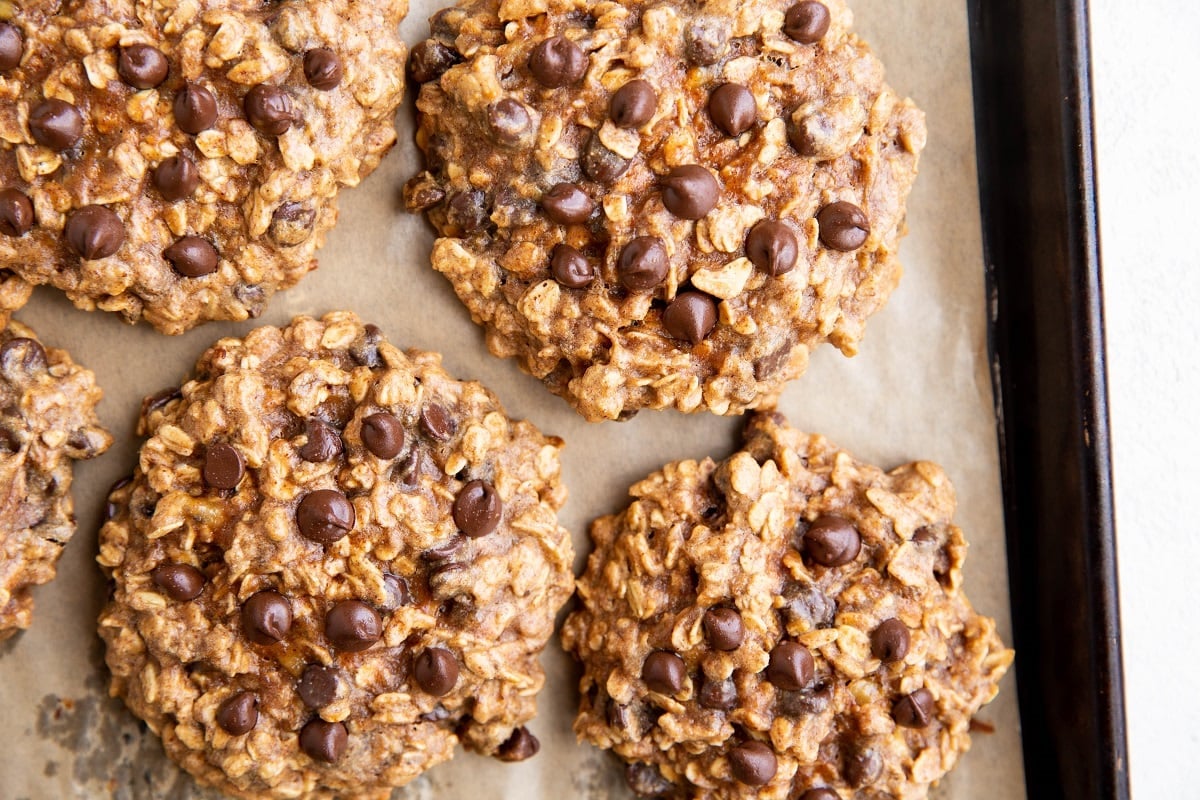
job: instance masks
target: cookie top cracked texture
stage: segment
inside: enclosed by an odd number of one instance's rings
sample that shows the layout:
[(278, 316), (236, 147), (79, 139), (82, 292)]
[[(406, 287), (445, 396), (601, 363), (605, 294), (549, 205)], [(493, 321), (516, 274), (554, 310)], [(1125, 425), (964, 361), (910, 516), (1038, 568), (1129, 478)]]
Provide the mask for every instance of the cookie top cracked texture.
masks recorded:
[(131, 322), (143, 319), (166, 333), (178, 333), (204, 321), (257, 317), (274, 291), (287, 288), (315, 267), (314, 253), (337, 218), (336, 195), (341, 187), (358, 185), (395, 141), (393, 114), (402, 97), (405, 48), (396, 29), (407, 9), (407, 0), (370, 3), (347, 0), (260, 2), (253, 0), (34, 0), (3, 6), (0, 27), (0, 262), (30, 283), (55, 285), (82, 309), (115, 311)]
[(351, 314), (336, 313), (219, 341), (201, 357), (192, 381), (146, 400), (140, 422), (146, 439), (133, 478), (114, 488), (98, 560), (113, 579), (113, 595), (100, 621), (115, 693), (162, 738), (167, 753), (202, 782), (237, 797), (384, 797), (428, 768), (450, 758), (456, 743), (508, 761), (535, 754), (538, 741), (526, 728), (545, 677), (537, 659), (572, 588), (572, 547), (555, 514), (566, 497), (559, 480), (558, 439), (545, 437), (527, 422), (509, 420), (490, 391), (446, 375), (436, 354), (399, 350)]
[(563, 645), (583, 663), (580, 711), (574, 726), (581, 739), (611, 750), (627, 763), (626, 779), (636, 794), (643, 797), (788, 800), (918, 800), (950, 769), (969, 746), (970, 719), (991, 699), (1014, 654), (998, 638), (993, 620), (975, 613), (963, 592), (961, 569), (968, 545), (953, 522), (954, 490), (940, 467), (926, 461), (886, 472), (858, 461), (820, 437), (799, 433), (774, 415), (758, 414), (749, 419), (743, 449), (718, 464), (711, 460), (674, 462), (633, 487), (630, 507), (593, 523), (594, 551), (578, 584), (582, 607), (566, 619)]
[(884, 83), (883, 67), (851, 30), (852, 15), (842, 1), (730, 0), (653, 2), (560, 0), (474, 0), (435, 15), (429, 39), (415, 47), (409, 69), (420, 86), (418, 140), (427, 168), (405, 186), (408, 208), (425, 211), (439, 234), (431, 259), (486, 331), (492, 353), (513, 358), (591, 420), (623, 418), (645, 407), (730, 414), (770, 404), (785, 383), (805, 370), (810, 349), (826, 341), (853, 355), (868, 317), (882, 306), (900, 277), (897, 247), (904, 228), (905, 206), (926, 137), (923, 113)]

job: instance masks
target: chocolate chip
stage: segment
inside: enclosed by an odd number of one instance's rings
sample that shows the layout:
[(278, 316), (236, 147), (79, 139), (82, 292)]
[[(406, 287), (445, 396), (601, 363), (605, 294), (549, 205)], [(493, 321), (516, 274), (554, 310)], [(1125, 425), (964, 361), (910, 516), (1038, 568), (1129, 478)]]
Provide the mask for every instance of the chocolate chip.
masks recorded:
[(815, 788), (807, 791), (799, 797), (799, 800), (841, 800), (840, 796), (833, 790), (825, 788)]
[(767, 679), (778, 688), (790, 691), (797, 691), (805, 689), (812, 683), (814, 676), (814, 661), (808, 649), (799, 643), (786, 641), (775, 646), (770, 653), (768, 666), (765, 671)]
[(559, 35), (550, 38), (536, 45), (528, 61), (529, 69), (539, 83), (548, 88), (559, 88), (576, 83), (584, 76), (588, 63), (588, 57), (579, 46), (564, 36)]
[(492, 484), (481, 480), (471, 480), (460, 490), (453, 504), (452, 513), (453, 518), (460, 531), (470, 538), (479, 538), (494, 532), (500, 523), (503, 507), (502, 501)]
[(210, 487), (220, 489), (235, 489), (240, 482), (244, 474), (245, 468), (243, 458), (237, 449), (225, 443), (216, 443), (207, 448), (203, 470), (204, 481)]
[(615, 126), (622, 128), (640, 128), (652, 119), (657, 109), (658, 97), (656, 91), (650, 83), (644, 80), (636, 79), (626, 83), (614, 93), (611, 99), (609, 116)]
[(318, 709), (327, 706), (336, 699), (340, 681), (337, 667), (313, 664), (306, 667), (297, 685), (297, 693), (304, 704), (311, 708)]
[(175, 201), (191, 197), (199, 183), (199, 173), (194, 161), (184, 153), (165, 158), (154, 170), (152, 180), (161, 195), (168, 201)]
[(49, 98), (39, 103), (30, 110), (28, 120), (29, 129), (35, 142), (55, 151), (63, 151), (72, 147), (82, 138), (83, 128), (83, 118), (76, 106), (56, 98)]
[(169, 387), (143, 399), (142, 415), (147, 417), (150, 413), (161, 410), (173, 401), (182, 398), (182, 393), (179, 387)]
[(404, 447), (405, 437), (403, 425), (399, 419), (392, 414), (384, 412), (368, 415), (362, 422), (361, 429), (362, 440), (367, 450), (377, 457), (383, 459), (390, 459), (396, 457)]
[(219, 257), (213, 245), (205, 239), (197, 236), (184, 236), (162, 252), (164, 257), (169, 262), (176, 273), (186, 278), (199, 278), (217, 272)]
[(298, 449), (298, 454), (305, 461), (315, 463), (323, 463), (338, 457), (343, 451), (343, 443), (340, 435), (332, 426), (318, 419), (309, 419), (305, 421), (307, 442)]
[(708, 113), (717, 127), (729, 136), (738, 136), (753, 126), (759, 114), (753, 95), (745, 86), (726, 82), (713, 91), (709, 98)]
[(176, 95), (173, 102), (173, 111), (177, 126), (186, 133), (195, 135), (210, 128), (215, 124), (218, 113), (216, 98), (207, 88), (194, 83), (187, 83)]
[(686, 676), (686, 667), (681, 657), (675, 653), (664, 651), (654, 651), (644, 661), (641, 673), (641, 677), (651, 691), (657, 692), (668, 695), (674, 695), (680, 692), (683, 688)]
[(412, 604), (413, 596), (407, 580), (403, 577), (389, 573), (384, 573), (383, 578), (387, 596), (382, 605), (385, 610), (392, 610)]
[(251, 125), (264, 135), (279, 136), (286, 132), (296, 120), (292, 100), (289, 94), (278, 86), (263, 84), (259, 84), (250, 89), (243, 101), (244, 112)]
[(482, 190), (472, 189), (451, 195), (447, 203), (447, 221), (452, 225), (460, 229), (464, 235), (469, 235), (483, 227), (489, 216), (486, 207), (486, 196)]
[(828, 31), (831, 21), (831, 17), (827, 7), (822, 3), (815, 0), (804, 0), (791, 6), (786, 13), (783, 28), (783, 32), (792, 39), (803, 44), (814, 44), (822, 39)]
[(136, 44), (120, 49), (117, 67), (118, 74), (125, 83), (139, 90), (151, 89), (160, 85), (167, 78), (169, 65), (166, 56), (158, 49), (146, 44)]
[(585, 174), (593, 180), (602, 184), (611, 184), (627, 171), (632, 162), (607, 148), (596, 133), (592, 133), (585, 147), (581, 162)]
[(19, 66), (23, 52), (23, 42), (19, 30), (13, 25), (6, 23), (0, 23), (0, 72), (7, 72)]
[(898, 619), (892, 618), (881, 623), (871, 634), (871, 646), (872, 654), (878, 659), (886, 663), (894, 662), (903, 660), (908, 652), (910, 644), (910, 634), (906, 625)]
[(287, 247), (297, 246), (310, 238), (316, 218), (316, 209), (299, 202), (284, 202), (273, 213), (268, 232), (274, 242), (282, 246)]
[(0, 368), (9, 378), (43, 372), (47, 368), (48, 360), (44, 347), (35, 339), (23, 337), (16, 337), (7, 341), (0, 349)]
[(932, 721), (935, 708), (935, 700), (929, 689), (921, 688), (897, 700), (892, 709), (892, 715), (897, 725), (909, 728), (924, 728)]
[(630, 241), (622, 250), (618, 260), (617, 270), (620, 281), (624, 287), (632, 291), (646, 291), (655, 288), (665, 280), (668, 274), (669, 264), (666, 250), (661, 240), (651, 236), (639, 236)]
[(301, 534), (313, 541), (326, 546), (332, 545), (347, 535), (354, 527), (356, 516), (354, 507), (343, 493), (329, 489), (320, 489), (312, 492), (305, 496), (297, 508), (296, 519)]
[(690, 291), (679, 294), (665, 309), (662, 316), (664, 327), (671, 336), (677, 339), (689, 341), (694, 345), (704, 340), (715, 327), (717, 319), (717, 308), (712, 298), (701, 292)]
[(533, 133), (533, 120), (527, 108), (520, 102), (511, 98), (504, 98), (489, 105), (487, 110), (488, 122), (494, 139), (502, 144), (513, 146), (529, 142)]
[(432, 647), (423, 651), (415, 660), (413, 672), (415, 680), (422, 690), (434, 696), (443, 696), (452, 691), (457, 683), (460, 670), (457, 660), (451, 652), (442, 648)]
[(533, 757), (540, 751), (540, 742), (526, 727), (522, 726), (514, 730), (511, 736), (497, 750), (496, 756), (499, 760), (507, 762), (521, 762)]
[(466, 544), (466, 537), (456, 534), (444, 542), (434, 547), (427, 550), (422, 553), (422, 558), (426, 561), (434, 564), (446, 561), (454, 557)]
[(865, 243), (870, 233), (870, 226), (865, 213), (857, 206), (847, 202), (839, 201), (826, 206), (817, 213), (820, 240), (830, 249), (846, 252), (854, 251)]
[(283, 639), (289, 633), (292, 623), (292, 610), (289, 601), (281, 594), (272, 590), (263, 590), (249, 597), (242, 606), (241, 615), (243, 635), (254, 644), (271, 645)]
[(782, 690), (777, 693), (777, 699), (779, 712), (787, 716), (794, 717), (824, 713), (829, 707), (833, 699), (833, 689), (828, 685), (822, 685), (803, 691), (790, 691)]
[(841, 517), (830, 515), (824, 515), (811, 522), (803, 536), (803, 548), (807, 555), (818, 564), (828, 567), (840, 567), (853, 561), (859, 554), (861, 547), (861, 538), (858, 532), (849, 521)]
[(216, 720), (218, 724), (224, 731), (233, 736), (240, 736), (250, 732), (256, 726), (259, 716), (257, 695), (249, 691), (242, 691), (225, 700), (219, 707), (216, 714)]
[(782, 610), (784, 617), (790, 622), (798, 622), (813, 628), (827, 627), (831, 624), (836, 612), (836, 603), (815, 585), (790, 582), (784, 585), (783, 593), (784, 603)]
[(674, 788), (672, 783), (663, 777), (657, 767), (650, 764), (640, 763), (632, 763), (627, 766), (625, 772), (626, 783), (633, 792), (640, 797), (659, 797), (669, 792)]
[(328, 722), (318, 718), (310, 721), (301, 730), (299, 736), (300, 747), (311, 759), (332, 764), (339, 760), (346, 748), (348, 739), (347, 729), (342, 722)]
[(699, 165), (692, 164), (674, 167), (661, 181), (663, 203), (667, 210), (683, 219), (696, 220), (702, 219), (716, 204), (720, 195), (720, 186), (709, 170)]
[(595, 209), (595, 204), (587, 194), (576, 185), (568, 183), (558, 183), (543, 195), (541, 202), (542, 207), (551, 220), (560, 224), (576, 224), (584, 222), (589, 218)]
[(728, 21), (719, 17), (703, 17), (695, 20), (684, 30), (685, 50), (688, 61), (699, 66), (709, 66), (719, 61), (727, 53), (730, 30)]
[(439, 41), (432, 39), (427, 39), (414, 46), (409, 59), (409, 67), (413, 80), (419, 84), (429, 82), (439, 78), (450, 68), (461, 60), (460, 55), (454, 50)]
[(125, 227), (119, 216), (108, 208), (98, 205), (85, 205), (68, 216), (64, 231), (64, 235), (69, 246), (83, 258), (89, 260), (105, 258), (115, 254), (124, 242), (126, 234)]
[(875, 782), (881, 776), (883, 769), (882, 757), (875, 748), (854, 749), (846, 754), (843, 770), (847, 780), (852, 787), (859, 788)]
[(763, 220), (754, 225), (746, 239), (745, 248), (748, 259), (759, 269), (769, 275), (778, 276), (791, 271), (796, 265), (799, 254), (799, 240), (788, 224), (774, 220)]
[(0, 233), (12, 237), (20, 237), (27, 233), (33, 228), (35, 221), (34, 207), (29, 197), (16, 189), (8, 188), (0, 191)]
[(357, 652), (367, 649), (382, 636), (382, 621), (378, 612), (367, 604), (357, 600), (344, 600), (336, 604), (326, 613), (324, 627), (325, 636), (337, 649), (347, 652)]
[(551, 272), (557, 282), (566, 287), (576, 289), (586, 288), (594, 281), (595, 276), (593, 267), (584, 255), (574, 248), (565, 244), (557, 244), (552, 251), (550, 262)]
[(422, 409), (420, 416), (420, 426), (423, 432), (432, 439), (439, 441), (447, 441), (452, 438), (457, 428), (456, 422), (444, 406), (434, 403), (428, 403)]
[(328, 91), (337, 87), (342, 81), (344, 72), (341, 58), (333, 51), (327, 48), (316, 48), (306, 52), (303, 59), (303, 69), (307, 82), (316, 89), (323, 91)]
[(104, 518), (105, 523), (115, 518), (121, 510), (122, 506), (112, 499), (112, 495), (132, 483), (132, 476), (126, 476), (113, 483), (106, 495), (107, 500), (105, 505)]
[(731, 773), (737, 781), (750, 786), (761, 786), (770, 782), (777, 772), (777, 759), (771, 747), (763, 742), (752, 740), (741, 744), (731, 749), (728, 755)]
[(194, 599), (202, 593), (206, 580), (204, 574), (195, 567), (184, 564), (164, 564), (155, 568), (151, 574), (151, 580), (173, 600), (184, 602)]
[(721, 651), (733, 651), (740, 647), (744, 638), (745, 628), (741, 616), (736, 609), (724, 607), (717, 607), (708, 609), (704, 615), (702, 624), (709, 644), (715, 649)]
[(737, 691), (736, 686), (732, 680), (713, 680), (705, 678), (698, 693), (698, 699), (702, 707), (714, 710), (730, 710), (737, 705)]

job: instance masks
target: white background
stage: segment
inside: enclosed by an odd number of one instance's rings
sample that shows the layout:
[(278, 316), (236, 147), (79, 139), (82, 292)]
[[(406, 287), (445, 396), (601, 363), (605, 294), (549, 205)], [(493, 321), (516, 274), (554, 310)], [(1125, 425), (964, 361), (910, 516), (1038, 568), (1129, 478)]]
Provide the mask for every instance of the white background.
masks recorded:
[(1197, 685), (1200, 648), (1195, 569), (1200, 562), (1200, 518), (1193, 504), (1200, 496), (1200, 424), (1194, 417), (1200, 385), (1200, 249), (1195, 244), (1200, 225), (1200, 151), (1194, 134), (1200, 122), (1200, 5), (1182, 0), (1092, 0), (1092, 32), (1112, 423), (1130, 751), (1134, 795), (1143, 799), (1200, 797), (1200, 695)]

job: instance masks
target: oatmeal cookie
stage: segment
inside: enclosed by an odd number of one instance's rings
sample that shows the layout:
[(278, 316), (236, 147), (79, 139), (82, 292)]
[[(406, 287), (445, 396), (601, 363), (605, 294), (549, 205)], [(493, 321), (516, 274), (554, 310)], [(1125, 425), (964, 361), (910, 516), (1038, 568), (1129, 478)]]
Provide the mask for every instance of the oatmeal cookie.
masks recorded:
[(999, 641), (993, 620), (976, 614), (960, 588), (967, 543), (953, 522), (954, 490), (939, 466), (921, 461), (885, 473), (812, 436), (791, 429), (776, 415), (757, 414), (748, 421), (744, 448), (718, 465), (711, 460), (672, 463), (632, 488), (633, 502), (624, 512), (597, 520), (590, 531), (596, 548), (578, 585), (583, 607), (568, 618), (563, 633), (564, 646), (584, 663), (581, 707), (575, 726), (578, 736), (623, 758), (630, 788), (645, 797), (792, 800), (914, 800), (925, 796), (968, 747), (970, 718), (992, 697), (1014, 654)]
[(410, 69), (420, 86), (417, 140), (428, 165), (404, 189), (408, 208), (425, 211), (439, 234), (431, 258), (487, 333), (488, 346), (497, 356), (512, 357), (589, 419), (623, 418), (645, 407), (730, 414), (770, 404), (786, 382), (805, 370), (810, 349), (827, 341), (854, 355), (867, 317), (883, 305), (901, 275), (896, 249), (904, 229), (905, 206), (926, 137), (923, 113), (884, 84), (883, 66), (850, 30), (851, 14), (842, 1), (734, 0), (639, 2), (633, 0), (469, 0), (431, 20), (431, 38), (414, 47)]
[(10, 320), (0, 332), (0, 488), (5, 494), (0, 510), (0, 641), (29, 626), (33, 607), (31, 588), (52, 581), (62, 549), (76, 531), (71, 491), (74, 460), (93, 458), (107, 450), (113, 439), (100, 425), (94, 410), (102, 395), (92, 372), (74, 363), (65, 351), (43, 346), (30, 328)]
[(539, 745), (527, 728), (544, 675), (537, 659), (572, 588), (572, 546), (556, 515), (566, 496), (559, 477), (559, 439), (544, 436), (528, 422), (509, 420), (493, 395), (477, 383), (458, 382), (444, 372), (437, 354), (399, 350), (350, 313), (334, 313), (219, 341), (198, 361), (195, 377), (180, 388), (146, 399), (139, 426), (146, 439), (133, 477), (114, 488), (98, 560), (113, 580), (113, 594), (99, 621), (115, 693), (163, 739), (167, 753), (201, 782), (243, 798), (380, 798), (451, 755), (456, 744), (506, 760), (528, 759)]
[(275, 291), (289, 287), (316, 266), (314, 254), (337, 217), (336, 194), (341, 187), (358, 185), (395, 141), (393, 114), (403, 95), (404, 46), (397, 33), (408, 0), (288, 0), (264, 2), (225, 0), (31, 0), (0, 4), (0, 263), (31, 283), (57, 286), (80, 308), (119, 312), (129, 322), (144, 319), (165, 333), (179, 333), (205, 320), (255, 318)]

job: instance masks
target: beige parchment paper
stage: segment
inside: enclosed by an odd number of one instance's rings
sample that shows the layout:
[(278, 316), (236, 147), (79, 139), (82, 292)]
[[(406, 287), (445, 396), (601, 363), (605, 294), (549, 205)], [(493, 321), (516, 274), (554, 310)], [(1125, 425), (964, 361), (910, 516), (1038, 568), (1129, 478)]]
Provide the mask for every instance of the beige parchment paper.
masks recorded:
[[(190, 800), (214, 798), (164, 758), (158, 740), (106, 694), (107, 679), (94, 623), (104, 597), (104, 580), (94, 561), (97, 526), (107, 488), (135, 462), (134, 427), (141, 397), (181, 381), (204, 348), (221, 335), (242, 335), (260, 323), (283, 324), (293, 316), (346, 308), (383, 327), (395, 344), (442, 351), (447, 368), (459, 378), (480, 380), (497, 392), (509, 412), (565, 439), (564, 479), (572, 495), (560, 519), (573, 532), (580, 569), (588, 550), (587, 523), (626, 504), (627, 486), (669, 460), (726, 455), (736, 447), (740, 419), (646, 411), (627, 423), (588, 424), (510, 362), (494, 359), (445, 280), (427, 266), (433, 232), (398, 208), (401, 183), (418, 169), (410, 102), (400, 115), (400, 144), (364, 185), (343, 195), (341, 221), (321, 255), (321, 268), (291, 291), (277, 296), (259, 323), (212, 324), (176, 338), (165, 338), (145, 326), (128, 327), (111, 314), (77, 312), (61, 295), (43, 288), (17, 317), (96, 372), (106, 395), (99, 412), (117, 440), (108, 455), (77, 467), (75, 493), (79, 531), (66, 550), (55, 582), (39, 590), (32, 629), (0, 647), (0, 800), (65, 800), (113, 797), (122, 800)], [(848, 361), (830, 348), (816, 354), (809, 372), (786, 391), (780, 406), (796, 426), (824, 434), (857, 456), (888, 468), (920, 457), (943, 463), (958, 488), (958, 520), (972, 544), (966, 570), (968, 591), (979, 610), (999, 618), (1001, 635), (1011, 643), (997, 442), (985, 339), (986, 304), (980, 239), (966, 9), (961, 0), (856, 0), (856, 27), (882, 57), (896, 91), (911, 95), (928, 112), (930, 139), (909, 211), (911, 233), (901, 249), (907, 273), (887, 308), (872, 320), (860, 356)], [(542, 659), (549, 676), (532, 729), (544, 745), (538, 758), (509, 766), (464, 752), (396, 793), (396, 800), (630, 798), (615, 761), (573, 738), (576, 672), (553, 640)], [(976, 735), (973, 749), (935, 793), (941, 799), (1024, 797), (1014, 677), (1009, 674), (996, 701), (980, 715), (996, 732)], [(421, 40), (439, 0), (418, 0), (402, 29), (409, 43)]]

